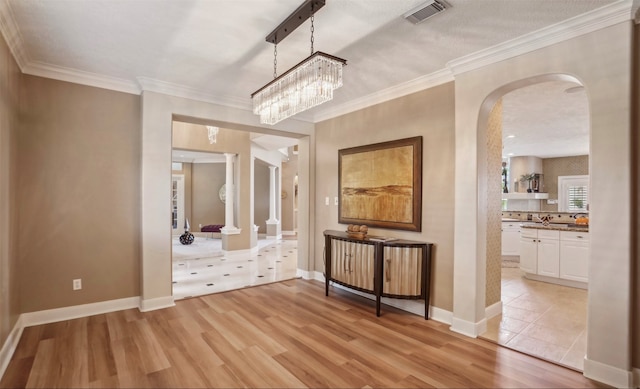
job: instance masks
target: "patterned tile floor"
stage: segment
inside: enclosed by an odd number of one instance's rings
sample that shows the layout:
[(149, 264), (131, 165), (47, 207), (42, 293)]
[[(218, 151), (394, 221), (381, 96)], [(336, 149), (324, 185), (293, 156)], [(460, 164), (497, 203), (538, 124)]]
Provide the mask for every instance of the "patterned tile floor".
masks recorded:
[(524, 278), (519, 268), (506, 268), (502, 267), (502, 293), (503, 313), (487, 321), (487, 332), (479, 336), (510, 348), (581, 371), (583, 370), (586, 347), (587, 290), (556, 285)]
[(192, 245), (186, 246), (180, 244), (177, 236), (172, 240), (173, 256), (173, 295), (176, 300), (197, 296), (220, 292), (295, 278), (297, 273), (297, 240), (290, 240), (258, 239), (258, 253), (237, 253), (223, 254), (220, 239), (208, 239), (204, 237), (197, 236)]

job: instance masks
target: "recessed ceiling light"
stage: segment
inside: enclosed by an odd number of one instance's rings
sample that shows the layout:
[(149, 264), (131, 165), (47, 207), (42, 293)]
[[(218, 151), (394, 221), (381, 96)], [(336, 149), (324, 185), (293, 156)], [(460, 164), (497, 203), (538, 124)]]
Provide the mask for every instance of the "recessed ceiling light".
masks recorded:
[(508, 156), (512, 156), (515, 154), (513, 153), (508, 153)]
[(565, 89), (565, 91), (564, 92), (569, 94), (571, 93), (575, 93), (579, 92), (584, 91), (584, 86), (578, 85), (580, 86), (576, 86)]
[(512, 134), (505, 137), (508, 139), (515, 138), (516, 136)]

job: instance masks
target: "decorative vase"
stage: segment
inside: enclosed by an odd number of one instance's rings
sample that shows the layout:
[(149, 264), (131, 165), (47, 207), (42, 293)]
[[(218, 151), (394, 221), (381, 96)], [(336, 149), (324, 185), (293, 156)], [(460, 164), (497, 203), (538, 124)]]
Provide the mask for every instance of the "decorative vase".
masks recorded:
[(190, 226), (188, 220), (189, 219), (185, 219), (185, 223), (184, 226), (185, 232), (179, 238), (181, 244), (185, 245), (189, 245), (193, 243), (194, 239), (194, 235), (189, 232), (190, 228)]
[(194, 239), (194, 235), (187, 231), (185, 231), (185, 233), (180, 236), (179, 239), (181, 244), (185, 245), (189, 245), (193, 243)]

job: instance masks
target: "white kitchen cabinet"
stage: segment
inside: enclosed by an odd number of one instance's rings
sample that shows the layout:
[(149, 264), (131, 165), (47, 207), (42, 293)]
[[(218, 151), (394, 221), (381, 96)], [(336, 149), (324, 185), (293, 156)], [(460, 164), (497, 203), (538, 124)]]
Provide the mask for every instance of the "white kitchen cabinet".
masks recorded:
[(520, 256), (520, 269), (525, 272), (535, 274), (537, 273), (537, 229), (527, 229), (523, 228), (521, 231), (521, 235), (519, 248)]
[(589, 236), (587, 231), (583, 232), (551, 230), (546, 229), (522, 228), (520, 242), (520, 268), (534, 279), (565, 284), (570, 281), (576, 281), (581, 284), (570, 284), (570, 286), (585, 285), (588, 281)]
[(588, 282), (589, 237), (588, 232), (560, 231), (560, 255), (561, 259), (560, 266), (560, 278), (576, 281)]
[(502, 255), (507, 256), (516, 256), (520, 255), (520, 222), (502, 222)]
[(553, 230), (538, 230), (537, 247), (537, 274), (539, 275), (551, 277), (559, 277), (560, 260), (559, 239), (559, 231)]
[(528, 273), (535, 274), (551, 277), (559, 277), (559, 231), (552, 230), (522, 229), (520, 243), (520, 269)]

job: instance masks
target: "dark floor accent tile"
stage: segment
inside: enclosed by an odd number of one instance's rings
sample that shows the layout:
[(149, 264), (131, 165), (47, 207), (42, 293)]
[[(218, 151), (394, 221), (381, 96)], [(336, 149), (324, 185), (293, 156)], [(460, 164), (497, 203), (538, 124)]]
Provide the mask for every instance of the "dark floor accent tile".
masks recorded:
[(265, 277), (262, 275), (258, 275), (258, 279), (259, 278)]
[(215, 284), (211, 283), (209, 283), (205, 285), (209, 286), (213, 286)]
[(177, 284), (177, 281), (173, 281), (172, 284)]
[(227, 273), (227, 274), (222, 275), (224, 276), (227, 277), (225, 276), (229, 276), (231, 275)]
[(243, 268), (243, 266), (237, 266), (237, 268)]
[(213, 267), (213, 265), (211, 264), (209, 265), (206, 266), (208, 267)]

